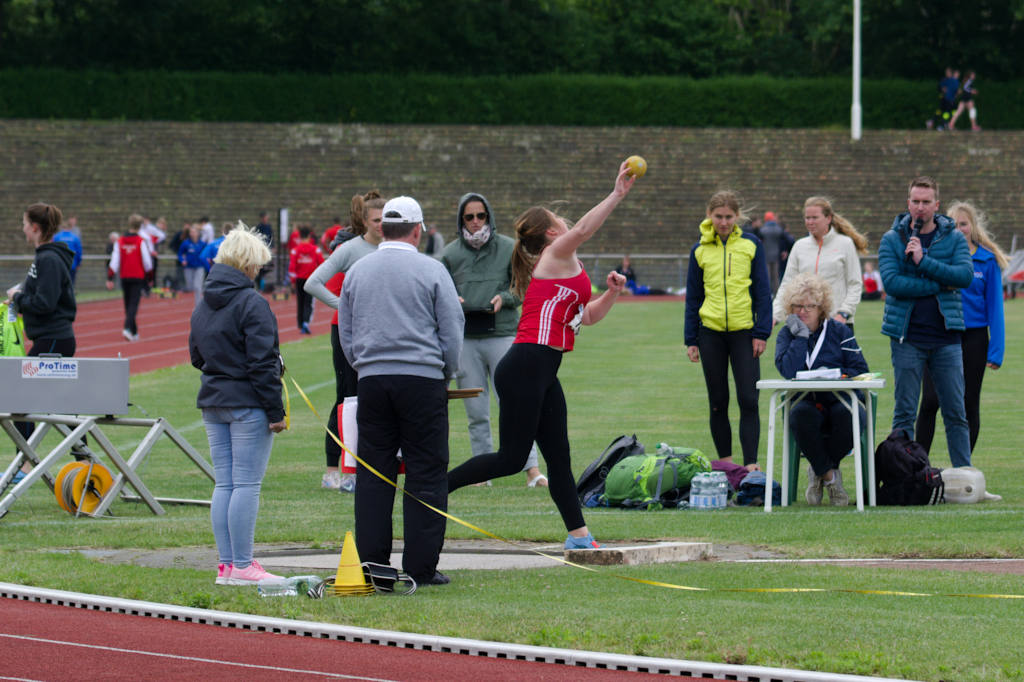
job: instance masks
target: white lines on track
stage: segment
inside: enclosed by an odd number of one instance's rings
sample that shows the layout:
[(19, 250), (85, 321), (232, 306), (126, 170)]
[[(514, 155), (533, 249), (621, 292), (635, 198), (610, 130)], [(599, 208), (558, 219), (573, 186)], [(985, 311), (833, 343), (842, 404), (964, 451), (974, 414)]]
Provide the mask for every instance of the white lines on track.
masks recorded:
[(232, 662), (213, 659), (162, 653), (135, 649), (86, 644), (67, 641), (0, 633), (0, 638), (4, 638), (48, 644), (65, 647), (77, 647), (95, 650), (172, 659), (176, 660), (243, 668), (253, 670), (262, 670), (310, 675), (339, 679), (360, 680), (375, 682), (392, 682), (385, 678), (375, 678), (337, 673), (324, 672), (313, 670)]

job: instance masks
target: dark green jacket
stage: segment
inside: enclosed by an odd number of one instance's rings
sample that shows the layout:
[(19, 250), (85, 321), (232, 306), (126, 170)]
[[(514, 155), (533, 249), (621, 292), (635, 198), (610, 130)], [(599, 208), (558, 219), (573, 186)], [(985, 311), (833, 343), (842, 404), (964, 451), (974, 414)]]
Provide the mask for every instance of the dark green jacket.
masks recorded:
[[(490, 308), (490, 299), (500, 294), (502, 302), (501, 310), (496, 314), (494, 331), (484, 334), (469, 334), (468, 337), (511, 336), (516, 333), (519, 317), (520, 299), (511, 292), (511, 258), (514, 247), (514, 239), (495, 233), (494, 217), (489, 202), (480, 194), (465, 194), (460, 201), (456, 226), (458, 238), (445, 247), (441, 256), (441, 261), (453, 278), (458, 294), (463, 300), (463, 309), (466, 313)], [(489, 240), (477, 250), (467, 244), (462, 234), (461, 218), (465, 204), (472, 200), (481, 201), (485, 206), (489, 215), (492, 234)]]

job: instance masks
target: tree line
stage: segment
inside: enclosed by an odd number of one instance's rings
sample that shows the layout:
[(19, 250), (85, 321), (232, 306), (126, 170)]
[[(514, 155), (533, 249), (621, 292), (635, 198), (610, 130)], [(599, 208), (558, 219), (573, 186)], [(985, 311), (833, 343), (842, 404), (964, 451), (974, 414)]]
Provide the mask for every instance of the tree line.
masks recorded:
[[(629, 3), (613, 0), (242, 0), (0, 0), (0, 68), (44, 67), (60, 69), (206, 71), (277, 73), (427, 73), (457, 75), (520, 75), (550, 73), (687, 76), (693, 78), (750, 75), (813, 78), (849, 74), (851, 66), (852, 0), (651, 0)], [(1024, 0), (862, 0), (863, 73), (866, 78), (937, 79), (946, 66), (977, 69), (982, 81), (1015, 79), (1024, 60)]]

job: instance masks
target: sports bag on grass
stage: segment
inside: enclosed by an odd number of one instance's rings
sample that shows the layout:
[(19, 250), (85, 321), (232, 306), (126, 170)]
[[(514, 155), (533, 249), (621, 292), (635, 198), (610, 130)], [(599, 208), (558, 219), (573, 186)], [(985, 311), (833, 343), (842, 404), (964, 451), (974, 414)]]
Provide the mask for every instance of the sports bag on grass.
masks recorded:
[(944, 486), (940, 469), (931, 466), (927, 453), (922, 445), (910, 439), (904, 429), (894, 429), (887, 438), (878, 445), (875, 452), (876, 490), (877, 504), (882, 505), (929, 505), (944, 502)]
[(645, 453), (644, 445), (638, 441), (635, 434), (631, 436), (622, 435), (614, 439), (605, 449), (584, 471), (579, 478), (577, 484), (577, 493), (582, 505), (589, 507), (597, 506), (599, 497), (604, 493), (606, 477), (613, 466), (625, 457)]
[(652, 510), (675, 507), (688, 496), (691, 481), (698, 473), (711, 471), (710, 463), (698, 450), (683, 457), (670, 454), (660, 455), (635, 455), (622, 459), (609, 471), (605, 484), (605, 492), (602, 499), (607, 505)]
[(13, 356), (17, 357), (26, 355), (23, 321), (9, 305), (0, 303), (0, 356)]

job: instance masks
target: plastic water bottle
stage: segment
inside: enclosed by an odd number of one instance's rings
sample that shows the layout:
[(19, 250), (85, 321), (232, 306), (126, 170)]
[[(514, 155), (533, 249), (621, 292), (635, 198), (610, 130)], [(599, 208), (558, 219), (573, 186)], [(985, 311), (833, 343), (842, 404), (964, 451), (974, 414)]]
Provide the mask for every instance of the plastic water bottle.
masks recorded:
[(310, 576), (297, 576), (286, 578), (278, 578), (262, 580), (257, 583), (258, 594), (262, 597), (299, 596), (307, 593), (312, 586), (320, 581), (319, 576)]
[(262, 580), (257, 583), (257, 589), (260, 597), (298, 596), (299, 593), (296, 585), (292, 584), (291, 580), (287, 578), (276, 578)]
[(702, 472), (694, 476), (691, 481), (690, 496), (690, 508), (695, 509), (707, 509), (710, 507), (711, 499), (710, 480), (707, 474)]
[(717, 509), (725, 509), (727, 505), (728, 489), (728, 482), (725, 473), (720, 471), (715, 471), (710, 474), (712, 481), (713, 497), (712, 508)]

